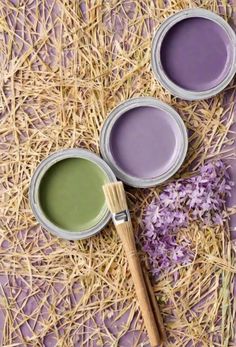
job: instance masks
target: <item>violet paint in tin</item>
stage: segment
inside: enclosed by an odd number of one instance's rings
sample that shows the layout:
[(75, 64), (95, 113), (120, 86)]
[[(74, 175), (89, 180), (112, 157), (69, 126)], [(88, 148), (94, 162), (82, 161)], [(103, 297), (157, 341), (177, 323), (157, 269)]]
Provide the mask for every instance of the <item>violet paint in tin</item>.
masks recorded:
[(105, 122), (101, 131), (100, 144), (101, 154), (118, 178), (130, 185), (136, 187), (148, 187), (157, 185), (165, 181), (173, 175), (180, 167), (185, 157), (187, 150), (188, 141), (186, 128), (181, 118), (173, 108), (162, 102), (152, 97), (141, 97), (139, 98), (129, 99), (118, 106), (113, 110)]
[(189, 100), (205, 99), (213, 96), (220, 92), (231, 82), (236, 70), (236, 38), (233, 30), (224, 19), (212, 12), (202, 9), (187, 9), (179, 12), (165, 20), (157, 30), (154, 36), (152, 47), (152, 67), (157, 80), (174, 95), (181, 98)]

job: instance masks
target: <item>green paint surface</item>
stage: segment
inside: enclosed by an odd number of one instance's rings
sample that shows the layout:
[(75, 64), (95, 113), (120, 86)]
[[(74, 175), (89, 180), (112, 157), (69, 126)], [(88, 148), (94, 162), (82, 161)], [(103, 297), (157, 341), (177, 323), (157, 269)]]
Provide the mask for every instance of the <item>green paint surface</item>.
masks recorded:
[(41, 180), (39, 188), (39, 200), (41, 208), (48, 219), (59, 227), (71, 231), (82, 231), (96, 225), (103, 215), (106, 210), (105, 200), (104, 195), (102, 190), (102, 186), (107, 180), (105, 173), (94, 163), (86, 159), (78, 158), (68, 158), (60, 161), (50, 167)]

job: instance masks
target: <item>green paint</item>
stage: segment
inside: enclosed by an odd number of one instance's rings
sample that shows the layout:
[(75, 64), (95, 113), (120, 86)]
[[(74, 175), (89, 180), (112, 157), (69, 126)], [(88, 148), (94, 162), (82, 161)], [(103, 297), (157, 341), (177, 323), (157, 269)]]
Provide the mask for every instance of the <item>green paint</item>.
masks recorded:
[(41, 208), (48, 219), (59, 227), (71, 231), (82, 231), (91, 227), (97, 224), (106, 211), (104, 193), (103, 195), (102, 186), (107, 180), (106, 174), (94, 163), (86, 159), (78, 158), (70, 158), (62, 160), (51, 166), (42, 178), (39, 188), (39, 199)]

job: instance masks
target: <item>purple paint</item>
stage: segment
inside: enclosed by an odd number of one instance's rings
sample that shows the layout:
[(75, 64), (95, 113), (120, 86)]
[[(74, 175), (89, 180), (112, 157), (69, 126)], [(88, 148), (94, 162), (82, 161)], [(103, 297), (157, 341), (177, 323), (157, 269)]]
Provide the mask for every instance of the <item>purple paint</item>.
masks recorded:
[(167, 33), (164, 38), (161, 48), (161, 63), (166, 74), (172, 82), (187, 90), (196, 91), (203, 91), (211, 89), (220, 84), (225, 78), (229, 70), (230, 50), (231, 45), (230, 40), (225, 31), (219, 24), (211, 20), (199, 17), (184, 19), (174, 25)]
[(175, 129), (176, 125), (171, 116), (166, 112), (158, 108), (146, 106), (137, 107), (127, 111), (117, 119), (113, 126), (110, 136), (110, 148), (112, 156), (116, 163), (125, 173), (138, 178), (151, 178), (156, 177), (167, 171), (173, 163), (176, 154), (177, 140), (176, 142)]

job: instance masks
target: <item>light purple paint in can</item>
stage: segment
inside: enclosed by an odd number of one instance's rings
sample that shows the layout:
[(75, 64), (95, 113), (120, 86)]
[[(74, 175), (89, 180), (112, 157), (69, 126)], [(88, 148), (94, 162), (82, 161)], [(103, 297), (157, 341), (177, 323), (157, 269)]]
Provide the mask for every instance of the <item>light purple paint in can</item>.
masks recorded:
[(163, 182), (172, 176), (180, 167), (185, 157), (188, 143), (186, 128), (182, 120), (176, 111), (168, 105), (154, 98), (148, 97), (142, 97), (134, 99), (129, 99), (121, 104), (113, 110), (105, 122), (102, 129), (100, 140), (100, 147), (102, 155), (118, 178), (122, 180), (129, 185), (137, 187), (145, 187), (154, 186)]
[(141, 178), (151, 178), (164, 173), (168, 170), (175, 155), (177, 143), (175, 136), (175, 127), (168, 113), (160, 109), (148, 106), (139, 106), (141, 107), (134, 108), (126, 112), (115, 122), (110, 135), (110, 146), (112, 155), (118, 166), (124, 171), (133, 176)]

